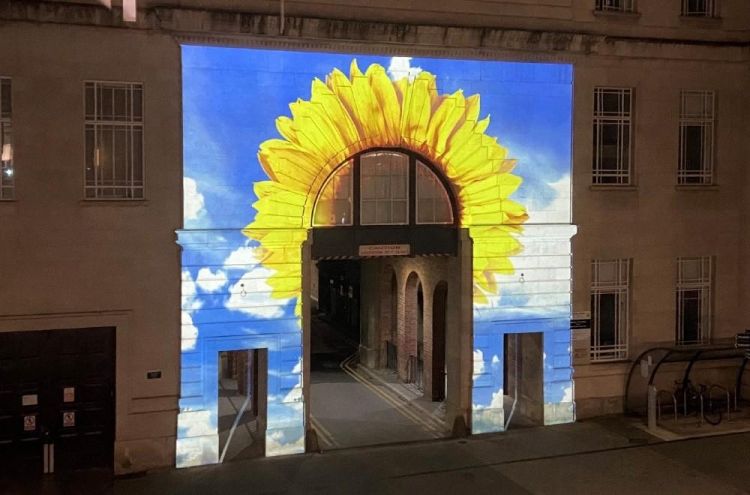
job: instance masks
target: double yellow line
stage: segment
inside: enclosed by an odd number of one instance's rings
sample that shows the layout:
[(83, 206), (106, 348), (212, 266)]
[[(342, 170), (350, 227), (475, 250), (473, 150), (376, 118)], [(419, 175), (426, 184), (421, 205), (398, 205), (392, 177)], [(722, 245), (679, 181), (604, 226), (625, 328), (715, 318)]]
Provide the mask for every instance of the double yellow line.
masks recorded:
[(356, 352), (340, 363), (340, 368), (355, 380), (363, 385), (386, 402), (392, 405), (396, 411), (411, 421), (419, 425), (429, 433), (433, 438), (440, 438), (444, 436), (444, 432), (433, 424), (422, 419), (420, 414), (413, 411), (408, 407), (409, 403), (400, 402), (373, 385), (359, 374), (351, 365), (357, 354)]
[(375, 380), (381, 384), (386, 388), (390, 390), (390, 393), (402, 401), (407, 403), (412, 408), (418, 411), (420, 419), (426, 418), (427, 420), (431, 421), (436, 430), (445, 433), (444, 426), (444, 422), (443, 418), (439, 416), (437, 412), (432, 412), (426, 409), (402, 394), (390, 383), (384, 380), (372, 372), (365, 372), (371, 379)]
[(312, 425), (315, 429), (318, 434), (319, 438), (330, 448), (336, 448), (340, 447), (340, 446), (331, 433), (315, 418), (311, 416)]

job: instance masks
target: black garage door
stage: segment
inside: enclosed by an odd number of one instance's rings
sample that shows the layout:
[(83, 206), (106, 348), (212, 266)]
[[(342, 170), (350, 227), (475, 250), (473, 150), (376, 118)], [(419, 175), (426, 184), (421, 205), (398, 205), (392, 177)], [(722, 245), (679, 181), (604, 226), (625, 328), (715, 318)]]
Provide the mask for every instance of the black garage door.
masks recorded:
[(58, 330), (0, 333), (0, 474), (30, 476), (42, 474), (44, 464), (43, 451), (45, 442), (54, 446), (54, 468), (56, 472), (84, 468), (97, 467), (112, 468), (114, 436), (115, 333), (113, 328), (92, 328), (73, 330)]

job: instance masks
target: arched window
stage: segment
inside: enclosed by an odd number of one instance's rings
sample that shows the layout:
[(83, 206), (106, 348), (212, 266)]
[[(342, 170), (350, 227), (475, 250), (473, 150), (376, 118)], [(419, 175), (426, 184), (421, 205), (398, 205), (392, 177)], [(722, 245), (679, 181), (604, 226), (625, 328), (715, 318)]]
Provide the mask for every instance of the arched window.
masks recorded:
[(449, 224), (453, 223), (453, 215), (451, 203), (447, 191), (437, 176), (421, 161), (417, 160), (416, 163), (417, 191), (416, 212), (416, 222), (419, 224)]
[(352, 219), (353, 215), (352, 211), (353, 207), (352, 196), (353, 198), (352, 175), (353, 164), (351, 160), (349, 160), (335, 171), (328, 179), (322, 188), (315, 205), (313, 226), (349, 226), (353, 224)]
[(322, 187), (316, 202), (313, 215), (313, 227), (364, 226), (453, 224), (455, 220), (454, 206), (445, 184), (425, 162), (411, 154), (395, 150), (373, 150), (354, 156), (331, 174)]
[(361, 207), (360, 224), (365, 225), (401, 225), (409, 223), (409, 156), (401, 153), (389, 151), (380, 151), (366, 154), (360, 157), (360, 187)]

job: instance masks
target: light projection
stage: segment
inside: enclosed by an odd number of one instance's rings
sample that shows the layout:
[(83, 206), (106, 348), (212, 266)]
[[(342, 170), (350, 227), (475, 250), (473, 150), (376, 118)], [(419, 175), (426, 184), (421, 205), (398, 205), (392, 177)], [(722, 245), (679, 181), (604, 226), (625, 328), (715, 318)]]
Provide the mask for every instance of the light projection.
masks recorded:
[[(503, 334), (542, 331), (544, 347), (544, 423), (573, 421), (574, 415), (570, 353), (570, 226), (570, 166), (572, 66), (561, 64), (519, 63), (183, 46), (184, 164), (184, 229), (178, 233), (182, 252), (182, 368), (177, 447), (177, 467), (219, 462), (216, 376), (220, 351), (267, 348), (266, 456), (304, 452), (305, 421), (302, 394), (302, 244), (313, 226), (348, 228), (352, 225), (352, 156), (398, 150), (417, 153), (448, 181), (457, 200), (457, 227), (467, 229), (473, 241), (473, 309), (473, 360), (471, 428), (474, 433), (503, 431), (505, 418), (503, 406)], [(419, 161), (418, 188), (424, 199), (416, 206), (419, 223), (452, 223), (452, 211), (434, 173)], [(373, 201), (371, 219), (378, 224), (377, 197)], [(389, 211), (388, 223), (398, 223), (396, 209)], [(388, 200), (394, 205), (399, 200), (391, 190)]]

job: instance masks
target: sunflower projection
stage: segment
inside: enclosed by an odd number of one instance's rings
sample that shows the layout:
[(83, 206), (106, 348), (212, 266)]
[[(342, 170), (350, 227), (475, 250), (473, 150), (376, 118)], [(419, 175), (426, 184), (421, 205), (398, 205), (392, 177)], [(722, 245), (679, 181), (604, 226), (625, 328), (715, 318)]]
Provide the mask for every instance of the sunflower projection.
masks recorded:
[(313, 227), (346, 228), (352, 226), (354, 211), (346, 194), (355, 174), (353, 157), (374, 150), (401, 150), (418, 156), (448, 183), (456, 204), (455, 228), (466, 229), (473, 243), (471, 308), (473, 361), (469, 425), (473, 433), (503, 431), (507, 413), (503, 400), (503, 335), (536, 331), (542, 335), (544, 352), (543, 373), (544, 423), (573, 421), (574, 413), (569, 323), (570, 315), (570, 191), (572, 69), (570, 65), (470, 60), (458, 60), (183, 46), (184, 174), (184, 229), (178, 233), (182, 252), (182, 384), (177, 441), (177, 466), (189, 466), (219, 462), (222, 457), (218, 432), (216, 377), (219, 352), (241, 349), (267, 349), (266, 456), (304, 452), (306, 426), (303, 401), (302, 246)]
[[(322, 80), (313, 79), (310, 100), (299, 99), (289, 105), (291, 117), (281, 116), (276, 119), (276, 127), (283, 139), (271, 139), (261, 143), (258, 158), (261, 166), (271, 180), (256, 183), (253, 190), (258, 199), (253, 205), (257, 212), (253, 222), (243, 230), (246, 235), (260, 243), (260, 258), (274, 262), (280, 255), (277, 251), (287, 233), (282, 228), (311, 228), (313, 224), (313, 208), (324, 183), (337, 168), (349, 166), (349, 157), (364, 150), (382, 148), (401, 148), (419, 153), (435, 165), (453, 185), (459, 204), (460, 226), (472, 228), (469, 235), (495, 247), (479, 256), (482, 263), (475, 272), (476, 300), (486, 302), (486, 294), (497, 294), (496, 274), (513, 274), (513, 269), (508, 257), (520, 252), (521, 246), (516, 237), (528, 216), (523, 206), (509, 198), (521, 183), (521, 178), (511, 173), (517, 161), (508, 157), (508, 150), (485, 132), (490, 122), (490, 117), (480, 118), (480, 98), (477, 94), (465, 97), (461, 88), (451, 94), (438, 95), (436, 76), (424, 70), (413, 78), (406, 76), (391, 81), (383, 65), (372, 64), (363, 73), (354, 59), (347, 75), (336, 68)], [(299, 308), (301, 280), (297, 275), (301, 258), (293, 253), (269, 279), (273, 298), (297, 298)], [(316, 226), (336, 225), (322, 220)]]

